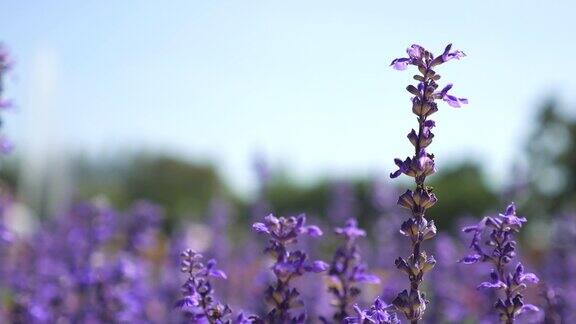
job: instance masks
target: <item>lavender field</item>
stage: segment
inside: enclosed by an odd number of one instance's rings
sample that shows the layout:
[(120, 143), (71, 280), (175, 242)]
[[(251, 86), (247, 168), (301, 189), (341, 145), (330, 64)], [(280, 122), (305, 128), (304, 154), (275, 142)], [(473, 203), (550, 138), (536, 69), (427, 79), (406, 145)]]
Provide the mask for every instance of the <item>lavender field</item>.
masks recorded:
[[(387, 45), (377, 54), (358, 48), (376, 41), (367, 36), (348, 48), (337, 42), (296, 37), (311, 46), (286, 67), (268, 58), (290, 46), (251, 43), (252, 35), (283, 35), (284, 19), (300, 17), (311, 33), (343, 27), (339, 34), (354, 43), (360, 23), (306, 24), (314, 6), (294, 13), (285, 7), (257, 7), (276, 18), (240, 37), (233, 32), (247, 12), (233, 13), (215, 5), (202, 5), (177, 42), (150, 47), (152, 59), (139, 52), (141, 33), (122, 31), (90, 49), (58, 26), (41, 33), (56, 46), (36, 58), (25, 52), (32, 44), (17, 39), (40, 28), (9, 29), (0, 51), (0, 323), (360, 323), (548, 323), (576, 323), (576, 109), (562, 95), (565, 90), (572, 100), (576, 84), (567, 81), (548, 97), (528, 92), (571, 78), (570, 68), (548, 75), (546, 45), (529, 53), (520, 40), (506, 52), (469, 29), (438, 39), (448, 29), (422, 33), (416, 43), (378, 39)], [(140, 24), (136, 29), (158, 28), (155, 32), (170, 40), (168, 27), (189, 15), (171, 8), (162, 20)], [(334, 43), (344, 56), (314, 60), (332, 65), (334, 72), (316, 70), (305, 63), (325, 46), (334, 54)], [(198, 51), (159, 60), (164, 48), (181, 48), (181, 40)], [(364, 6), (360, 12), (336, 11), (343, 15), (382, 27)], [(192, 73), (176, 85), (161, 83), (183, 72), (189, 59)], [(546, 36), (540, 39), (571, 54), (576, 47)], [(77, 100), (92, 108), (118, 100), (99, 115), (76, 106)], [(361, 87), (344, 90), (348, 73), (360, 78)], [(320, 98), (333, 96), (333, 109), (315, 108)], [(28, 17), (39, 14), (13, 4), (13, 11)], [(512, 97), (537, 96), (528, 108)], [(279, 101), (277, 111), (267, 104), (292, 95), (302, 101)], [(98, 36), (99, 32), (74, 18), (74, 25)], [(114, 19), (136, 17), (124, 13), (110, 18), (110, 26), (124, 26)], [(353, 75), (342, 62), (349, 62), (364, 72)], [(519, 18), (497, 39), (522, 26)], [(124, 33), (135, 42), (113, 45)], [(505, 64), (510, 70), (492, 68), (481, 63)], [(68, 115), (54, 123), (48, 113)], [(289, 70), (295, 71), (298, 82), (277, 81), (294, 77)], [(533, 66), (515, 65), (516, 60), (533, 62)], [(366, 95), (348, 102), (349, 93)], [(65, 108), (49, 110), (52, 100)], [(238, 166), (238, 155), (246, 156), (247, 163)], [(419, 37), (419, 33), (405, 31), (404, 37)], [(141, 78), (152, 75), (149, 89)], [(434, 19), (424, 12), (421, 17), (430, 24)], [(98, 63), (116, 67), (103, 72)], [(200, 83), (193, 73), (206, 73)], [(528, 10), (525, 15), (546, 15)], [(64, 141), (49, 141), (58, 134)], [(228, 40), (238, 54), (231, 54)], [(515, 81), (505, 89), (502, 82)]]

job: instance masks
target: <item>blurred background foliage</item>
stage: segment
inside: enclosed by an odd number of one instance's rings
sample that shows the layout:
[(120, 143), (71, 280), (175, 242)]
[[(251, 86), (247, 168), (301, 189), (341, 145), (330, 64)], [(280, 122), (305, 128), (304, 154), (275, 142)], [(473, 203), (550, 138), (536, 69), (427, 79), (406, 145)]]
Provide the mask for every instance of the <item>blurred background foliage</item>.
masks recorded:
[[(480, 217), (487, 213), (499, 210), (509, 201), (515, 201), (524, 215), (545, 222), (549, 215), (557, 215), (576, 207), (576, 119), (555, 100), (550, 99), (543, 103), (533, 124), (531, 135), (522, 143), (526, 148), (526, 156), (518, 157), (518, 166), (510, 166), (510, 180), (505, 187), (496, 187), (479, 163), (469, 160), (440, 166), (439, 172), (431, 177), (430, 182), (439, 198), (439, 203), (429, 211), (431, 218), (435, 220), (441, 229), (454, 231), (457, 225), (455, 221), (463, 216)], [(166, 207), (167, 220), (166, 229), (170, 231), (179, 223), (186, 220), (203, 221), (209, 210), (211, 200), (223, 198), (232, 203), (235, 210), (239, 211), (238, 221), (244, 223), (249, 221), (252, 198), (232, 190), (209, 162), (197, 162), (184, 159), (175, 155), (147, 152), (127, 155), (119, 155), (103, 160), (76, 155), (69, 166), (72, 176), (75, 199), (88, 199), (96, 197), (104, 197), (119, 208), (125, 208), (138, 199), (147, 199)], [(293, 180), (285, 170), (272, 170), (266, 180), (262, 180), (258, 195), (267, 202), (275, 213), (283, 215), (305, 212), (321, 218), (326, 216), (337, 183), (347, 183), (352, 193), (355, 208), (354, 212), (364, 226), (373, 224), (379, 214), (370, 202), (373, 194), (374, 179), (326, 179), (313, 183), (303, 184)], [(21, 174), (17, 157), (11, 157), (4, 166), (0, 176), (9, 187), (19, 193)], [(52, 198), (48, 188), (43, 188), (44, 197), (31, 206), (41, 216)], [(398, 191), (407, 189), (405, 184), (394, 184)]]

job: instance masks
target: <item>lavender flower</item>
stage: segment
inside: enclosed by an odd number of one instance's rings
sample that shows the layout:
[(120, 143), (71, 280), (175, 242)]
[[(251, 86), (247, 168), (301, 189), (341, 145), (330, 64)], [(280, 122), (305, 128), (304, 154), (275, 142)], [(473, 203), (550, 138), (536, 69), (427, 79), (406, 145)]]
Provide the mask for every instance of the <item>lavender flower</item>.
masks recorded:
[(418, 131), (412, 129), (407, 137), (415, 149), (414, 157), (408, 157), (404, 160), (394, 159), (399, 169), (391, 174), (392, 179), (404, 174), (415, 179), (416, 187), (414, 191), (408, 190), (398, 198), (398, 205), (411, 210), (411, 217), (402, 224), (400, 232), (411, 239), (412, 247), (412, 254), (406, 259), (400, 257), (395, 261), (396, 267), (408, 275), (410, 282), (410, 290), (405, 290), (399, 294), (393, 302), (397, 309), (402, 312), (411, 323), (417, 323), (423, 316), (427, 302), (424, 295), (419, 289), (424, 274), (432, 268), (436, 262), (433, 256), (429, 256), (421, 248), (422, 242), (436, 236), (436, 228), (433, 221), (427, 221), (425, 217), (425, 211), (438, 201), (431, 188), (425, 185), (425, 178), (436, 171), (433, 154), (427, 153), (426, 149), (432, 142), (434, 135), (431, 131), (436, 125), (429, 117), (438, 110), (436, 100), (442, 99), (453, 107), (458, 107), (469, 102), (464, 98), (459, 98), (447, 93), (453, 85), (449, 84), (439, 91), (437, 82), (441, 76), (435, 72), (433, 68), (452, 59), (459, 59), (466, 55), (460, 51), (451, 51), (451, 43), (446, 47), (443, 54), (437, 57), (419, 45), (414, 44), (407, 49), (408, 57), (393, 60), (391, 66), (398, 70), (404, 70), (410, 65), (416, 66), (421, 74), (413, 77), (419, 82), (416, 86), (410, 85), (406, 88), (412, 95), (412, 112), (417, 116), (418, 126)]
[(205, 264), (202, 255), (189, 249), (182, 253), (182, 266), (181, 271), (187, 274), (188, 278), (182, 287), (183, 297), (175, 305), (186, 311), (191, 323), (199, 323), (206, 322), (212, 324), (225, 322), (227, 317), (231, 314), (230, 308), (226, 305), (220, 303), (214, 299), (212, 286), (210, 280), (211, 277), (222, 279), (228, 278), (224, 272), (216, 268), (216, 261), (212, 259)]
[(357, 227), (357, 219), (351, 218), (346, 223), (345, 227), (335, 229), (335, 233), (345, 238), (345, 243), (337, 249), (330, 266), (329, 273), (330, 277), (329, 290), (336, 298), (334, 305), (337, 307), (337, 311), (333, 316), (335, 323), (341, 323), (349, 314), (349, 308), (351, 304), (361, 291), (357, 284), (364, 283), (371, 283), (376, 284), (380, 282), (379, 278), (372, 274), (366, 272), (367, 265), (362, 263), (360, 254), (355, 240), (366, 235), (365, 231)]
[(317, 226), (305, 225), (306, 219), (304, 214), (296, 217), (278, 218), (272, 215), (264, 217), (264, 222), (253, 223), (253, 228), (256, 232), (269, 235), (270, 239), (265, 251), (275, 259), (272, 269), (276, 278), (276, 284), (267, 288), (266, 293), (266, 301), (271, 304), (272, 308), (266, 316), (265, 321), (271, 323), (303, 323), (307, 317), (304, 312), (297, 314), (293, 313), (293, 308), (304, 306), (299, 297), (300, 293), (290, 286), (292, 280), (309, 272), (319, 273), (325, 271), (329, 265), (322, 261), (307, 262), (307, 254), (299, 250), (288, 251), (288, 246), (297, 242), (299, 236), (303, 234), (313, 237), (320, 237), (323, 233)]
[(357, 305), (354, 306), (355, 315), (344, 318), (344, 323), (349, 324), (396, 324), (400, 323), (396, 315), (387, 311), (391, 306), (384, 303), (378, 296), (369, 309), (363, 310)]
[[(515, 250), (517, 245), (514, 236), (526, 221), (526, 218), (517, 216), (515, 206), (512, 202), (507, 208), (504, 214), (500, 214), (496, 217), (486, 217), (478, 224), (474, 226), (468, 226), (463, 229), (464, 233), (474, 233), (470, 247), (474, 252), (459, 261), (465, 264), (473, 264), (479, 262), (491, 263), (494, 267), (490, 275), (490, 280), (482, 283), (476, 288), (481, 289), (493, 289), (501, 293), (494, 305), (502, 322), (508, 324), (514, 323), (516, 318), (527, 311), (539, 311), (536, 306), (529, 304), (524, 304), (523, 295), (519, 293), (529, 284), (534, 284), (540, 282), (536, 274), (525, 272), (522, 264), (518, 263), (513, 271), (510, 271), (508, 264), (513, 260), (516, 254)], [(486, 239), (487, 232), (490, 233)]]

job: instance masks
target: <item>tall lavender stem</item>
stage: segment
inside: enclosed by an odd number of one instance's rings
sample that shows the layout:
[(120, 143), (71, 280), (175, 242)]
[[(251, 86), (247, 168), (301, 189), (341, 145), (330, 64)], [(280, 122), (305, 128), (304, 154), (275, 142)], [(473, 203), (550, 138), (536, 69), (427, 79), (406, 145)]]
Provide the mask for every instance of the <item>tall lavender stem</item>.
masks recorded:
[(417, 116), (418, 126), (418, 131), (413, 129), (407, 136), (415, 149), (413, 158), (408, 157), (403, 161), (395, 158), (395, 163), (400, 169), (390, 174), (391, 178), (395, 178), (402, 174), (413, 177), (416, 185), (414, 191), (408, 190), (399, 197), (398, 204), (411, 211), (411, 217), (402, 224), (400, 232), (411, 239), (412, 253), (407, 259), (400, 257), (395, 261), (397, 268), (406, 273), (410, 281), (410, 289), (402, 291), (395, 299), (393, 303), (397, 310), (401, 311), (411, 323), (418, 323), (425, 311), (427, 301), (420, 288), (424, 273), (430, 270), (436, 262), (433, 256), (428, 256), (421, 246), (424, 241), (436, 236), (436, 228), (433, 221), (428, 221), (425, 217), (426, 210), (434, 205), (438, 199), (432, 192), (432, 188), (425, 185), (426, 177), (435, 172), (434, 155), (426, 152), (426, 148), (431, 144), (434, 134), (430, 131), (436, 124), (429, 117), (438, 110), (435, 100), (442, 99), (453, 107), (460, 107), (468, 102), (466, 98), (460, 98), (447, 94), (453, 84), (449, 84), (439, 91), (437, 81), (441, 78), (432, 68), (453, 59), (459, 59), (466, 55), (460, 51), (451, 51), (451, 43), (446, 47), (442, 55), (435, 57), (421, 46), (414, 44), (407, 49), (408, 57), (393, 60), (391, 66), (398, 70), (404, 70), (410, 65), (416, 65), (420, 73), (413, 78), (419, 82), (417, 86), (411, 85), (407, 87), (408, 92), (414, 95), (412, 99), (412, 112)]

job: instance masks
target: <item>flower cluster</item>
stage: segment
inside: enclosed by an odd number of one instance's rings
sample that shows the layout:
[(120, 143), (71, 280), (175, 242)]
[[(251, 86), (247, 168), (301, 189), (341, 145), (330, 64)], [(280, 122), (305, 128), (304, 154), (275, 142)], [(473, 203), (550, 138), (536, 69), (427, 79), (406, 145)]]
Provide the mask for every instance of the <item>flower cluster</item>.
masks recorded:
[(388, 312), (388, 310), (391, 306), (382, 301), (380, 298), (376, 298), (373, 304), (366, 310), (362, 310), (358, 305), (354, 305), (355, 316), (346, 317), (344, 323), (351, 324), (399, 324), (400, 322), (397, 317), (396, 314)]
[[(523, 296), (520, 292), (526, 288), (527, 284), (534, 284), (539, 282), (539, 278), (535, 274), (525, 272), (522, 264), (518, 263), (514, 270), (510, 272), (507, 265), (513, 260), (516, 254), (516, 242), (514, 236), (526, 221), (525, 217), (517, 216), (515, 206), (512, 202), (506, 209), (505, 214), (500, 214), (496, 217), (485, 217), (479, 224), (463, 228), (464, 233), (474, 233), (470, 248), (475, 252), (459, 260), (465, 264), (473, 264), (479, 262), (487, 262), (493, 265), (489, 281), (483, 282), (476, 288), (481, 289), (492, 289), (502, 292), (502, 296), (498, 297), (495, 307), (498, 312), (501, 321), (508, 324), (513, 323), (518, 316), (527, 311), (539, 311), (536, 306), (529, 304), (524, 304)], [(485, 236), (488, 231), (489, 235)]]
[(333, 320), (338, 324), (349, 315), (349, 307), (361, 291), (357, 284), (364, 283), (369, 283), (376, 284), (380, 282), (378, 277), (367, 272), (367, 266), (361, 261), (361, 257), (355, 240), (366, 235), (365, 231), (357, 227), (357, 220), (352, 218), (347, 221), (345, 226), (340, 228), (335, 228), (335, 233), (343, 237), (345, 241), (343, 245), (339, 247), (335, 253), (328, 273), (330, 277), (329, 290), (335, 297), (336, 301), (333, 305), (337, 307), (337, 310), (333, 316)]
[(182, 287), (183, 298), (178, 301), (176, 305), (186, 311), (192, 323), (196, 323), (207, 322), (211, 324), (216, 323), (226, 323), (226, 318), (232, 313), (229, 307), (218, 302), (214, 299), (212, 285), (210, 281), (210, 277), (222, 279), (227, 279), (226, 273), (216, 268), (216, 262), (213, 258), (205, 264), (202, 255), (189, 249), (182, 253), (181, 271), (187, 274), (188, 278)]
[(253, 228), (256, 232), (266, 234), (270, 237), (269, 243), (265, 250), (269, 254), (274, 258), (275, 262), (272, 267), (273, 272), (276, 278), (276, 285), (267, 287), (265, 300), (273, 307), (263, 320), (270, 323), (303, 323), (306, 318), (305, 311), (294, 315), (293, 308), (304, 306), (299, 297), (300, 293), (294, 288), (290, 286), (292, 280), (309, 272), (319, 273), (325, 271), (329, 265), (322, 261), (309, 262), (307, 254), (299, 250), (289, 250), (288, 246), (297, 242), (300, 235), (304, 234), (313, 237), (319, 237), (324, 233), (316, 226), (305, 224), (306, 220), (304, 215), (293, 217), (277, 217), (269, 215), (264, 218), (264, 222), (253, 223)]
[[(3, 97), (3, 85), (5, 74), (11, 69), (13, 64), (7, 51), (0, 43), (0, 111), (4, 111), (12, 107), (12, 103), (8, 100)], [(0, 154), (7, 154), (12, 150), (13, 146), (12, 144), (4, 135), (0, 134)], [(2, 120), (0, 115), (0, 127), (2, 124)]]
[(414, 148), (414, 156), (408, 157), (404, 160), (395, 159), (395, 163), (399, 169), (389, 175), (392, 179), (404, 174), (415, 179), (416, 186), (415, 190), (408, 190), (398, 198), (398, 205), (411, 211), (411, 217), (402, 224), (400, 232), (411, 239), (412, 247), (412, 254), (406, 259), (400, 257), (395, 262), (397, 268), (407, 274), (410, 281), (410, 290), (404, 290), (393, 301), (394, 306), (404, 314), (408, 320), (414, 323), (421, 319), (424, 313), (427, 302), (424, 295), (419, 289), (424, 274), (432, 268), (436, 262), (433, 256), (429, 256), (421, 248), (422, 242), (436, 236), (436, 228), (433, 221), (427, 221), (425, 217), (425, 211), (436, 203), (437, 199), (431, 188), (425, 185), (425, 178), (435, 172), (434, 155), (425, 151), (435, 137), (431, 130), (437, 125), (429, 117), (438, 111), (436, 100), (443, 100), (453, 107), (459, 107), (469, 102), (464, 98), (458, 98), (448, 93), (452, 87), (450, 83), (440, 90), (437, 82), (441, 77), (432, 69), (452, 59), (459, 59), (466, 55), (460, 51), (451, 51), (451, 44), (447, 46), (442, 54), (436, 57), (431, 53), (422, 47), (414, 44), (407, 49), (408, 57), (393, 60), (391, 66), (398, 70), (404, 70), (410, 65), (416, 66), (421, 74), (414, 75), (414, 79), (418, 81), (417, 86), (409, 85), (407, 89), (412, 95), (412, 112), (417, 116), (418, 130), (412, 129), (407, 136)]

